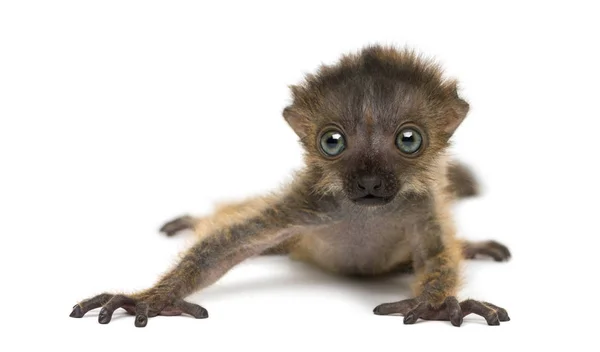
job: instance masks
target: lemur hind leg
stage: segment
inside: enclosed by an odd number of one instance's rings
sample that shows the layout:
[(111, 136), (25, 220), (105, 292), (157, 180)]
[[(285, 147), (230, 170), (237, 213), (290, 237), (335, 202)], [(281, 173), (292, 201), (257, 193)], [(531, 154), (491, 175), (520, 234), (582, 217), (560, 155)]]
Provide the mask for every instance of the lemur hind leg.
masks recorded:
[(249, 216), (253, 215), (265, 208), (265, 197), (255, 197), (236, 202), (218, 203), (213, 213), (206, 216), (193, 216), (188, 214), (184, 214), (169, 221), (162, 225), (159, 231), (170, 237), (175, 235), (184, 230), (193, 230), (200, 238), (204, 234), (210, 231), (212, 226), (202, 226), (212, 223), (218, 225), (230, 224), (241, 221)]
[[(160, 232), (164, 233), (166, 236), (171, 237), (184, 230), (194, 230), (195, 226), (203, 219), (187, 215), (183, 215), (165, 223), (160, 229)], [(259, 255), (286, 255), (290, 253), (293, 247), (297, 242), (297, 238), (292, 238), (264, 251)]]
[[(184, 230), (190, 230), (195, 231), (198, 237), (202, 237), (207, 230), (204, 225), (208, 223), (237, 222), (241, 216), (245, 216), (261, 208), (262, 199), (257, 197), (248, 199), (237, 203), (227, 203), (219, 205), (216, 209), (214, 213), (205, 217), (197, 217), (186, 214), (175, 218), (167, 222), (161, 227), (159, 231), (169, 237), (173, 236)], [(289, 254), (298, 241), (298, 237), (293, 237), (264, 251), (259, 255), (284, 255)]]
[[(498, 262), (507, 261), (511, 259), (511, 253), (506, 246), (498, 242), (492, 240), (484, 241), (473, 241), (461, 240), (463, 258), (470, 260), (475, 259), (479, 256), (489, 257)], [(409, 261), (409, 262), (402, 263), (393, 269), (393, 273), (398, 274), (407, 274), (414, 273), (413, 263)]]

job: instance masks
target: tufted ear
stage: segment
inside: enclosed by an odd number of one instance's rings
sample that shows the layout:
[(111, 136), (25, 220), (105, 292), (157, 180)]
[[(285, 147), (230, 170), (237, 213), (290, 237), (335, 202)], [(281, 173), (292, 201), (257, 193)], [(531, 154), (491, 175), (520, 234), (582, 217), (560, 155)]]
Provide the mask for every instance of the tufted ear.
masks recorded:
[(283, 115), (285, 119), (290, 126), (299, 137), (301, 140), (308, 135), (308, 119), (302, 114), (296, 111), (290, 106), (287, 106), (283, 111)]
[(469, 111), (470, 107), (468, 103), (458, 95), (457, 81), (453, 79), (447, 86), (449, 96), (452, 100), (452, 113), (448, 117), (444, 128), (444, 132), (449, 136), (453, 135), (456, 130), (461, 124), (465, 118)]
[(453, 105), (452, 109), (454, 112), (453, 116), (449, 116), (447, 120), (447, 124), (445, 126), (445, 131), (448, 135), (452, 135), (455, 131), (458, 128), (465, 118), (469, 111), (469, 105), (466, 101), (462, 99), (457, 97)]

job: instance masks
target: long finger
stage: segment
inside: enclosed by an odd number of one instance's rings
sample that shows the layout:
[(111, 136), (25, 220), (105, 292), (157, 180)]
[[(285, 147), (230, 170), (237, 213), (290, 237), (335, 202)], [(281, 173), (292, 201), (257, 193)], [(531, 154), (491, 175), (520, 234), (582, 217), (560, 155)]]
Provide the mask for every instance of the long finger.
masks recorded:
[(378, 315), (400, 314), (404, 315), (408, 313), (412, 309), (418, 305), (418, 302), (414, 299), (408, 299), (403, 301), (388, 303), (381, 304), (375, 308), (373, 312)]
[(428, 304), (423, 303), (419, 303), (416, 307), (406, 314), (404, 318), (404, 324), (413, 324), (426, 313), (429, 309)]
[(494, 247), (483, 247), (479, 249), (478, 253), (490, 257), (496, 261), (502, 261), (506, 259), (507, 258), (505, 254), (503, 253), (502, 249)]
[(484, 304), (495, 310), (497, 314), (499, 319), (501, 322), (510, 321), (510, 318), (506, 310), (507, 309), (502, 308), (488, 302), (481, 302)]
[(489, 325), (499, 325), (500, 323), (498, 315), (495, 310), (487, 306), (480, 302), (473, 300), (467, 300), (459, 304), (461, 308), (463, 317), (464, 317), (472, 313), (480, 316), (484, 317)]
[(504, 245), (498, 242), (491, 240), (492, 241), (488, 241), (488, 246), (495, 248), (499, 251), (501, 252), (505, 259), (510, 259), (512, 255), (509, 249)]
[(80, 318), (84, 316), (88, 311), (101, 307), (110, 300), (113, 296), (112, 294), (104, 293), (82, 301), (74, 306), (72, 311), (69, 316), (75, 318)]
[(184, 313), (188, 314), (196, 318), (197, 319), (201, 319), (208, 318), (208, 312), (206, 309), (199, 305), (193, 303), (187, 302), (183, 300), (180, 300), (175, 303), (176, 307), (180, 309)]
[(448, 313), (449, 319), (453, 325), (457, 327), (461, 326), (461, 325), (463, 321), (463, 317), (460, 305), (458, 301), (455, 297), (449, 297), (445, 300), (446, 308)]
[(99, 324), (105, 324), (109, 323), (112, 317), (113, 312), (117, 309), (126, 304), (129, 305), (135, 304), (134, 300), (130, 298), (123, 295), (115, 295), (104, 305), (99, 314), (98, 319)]

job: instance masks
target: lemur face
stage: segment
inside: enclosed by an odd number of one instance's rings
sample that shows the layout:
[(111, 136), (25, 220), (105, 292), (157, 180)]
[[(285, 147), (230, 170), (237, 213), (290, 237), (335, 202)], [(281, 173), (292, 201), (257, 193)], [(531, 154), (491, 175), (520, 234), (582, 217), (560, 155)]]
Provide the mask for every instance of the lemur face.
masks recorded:
[(323, 181), (315, 186), (321, 192), (339, 193), (357, 205), (374, 206), (387, 204), (403, 193), (425, 192), (427, 183), (438, 164), (439, 158), (447, 147), (449, 139), (468, 111), (468, 104), (456, 96), (456, 83), (443, 81), (437, 68), (408, 53), (375, 47), (364, 51), (358, 55), (346, 57), (336, 66), (321, 68), (318, 75), (309, 75), (304, 85), (293, 87), (294, 103), (284, 111), (284, 116), (300, 137), (306, 153), (308, 164), (322, 171)]

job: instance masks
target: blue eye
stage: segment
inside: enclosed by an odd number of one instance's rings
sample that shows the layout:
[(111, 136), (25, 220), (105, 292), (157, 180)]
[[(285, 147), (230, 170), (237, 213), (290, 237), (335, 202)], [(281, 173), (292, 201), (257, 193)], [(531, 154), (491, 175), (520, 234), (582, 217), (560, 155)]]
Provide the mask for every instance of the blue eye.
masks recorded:
[(345, 139), (342, 133), (338, 131), (334, 130), (330, 130), (322, 135), (320, 141), (320, 148), (326, 155), (331, 157), (336, 156), (342, 153), (345, 148)]
[(396, 140), (396, 145), (400, 151), (406, 154), (413, 154), (417, 152), (421, 148), (423, 141), (421, 134), (415, 129), (411, 128), (403, 128), (398, 134)]

